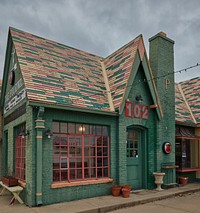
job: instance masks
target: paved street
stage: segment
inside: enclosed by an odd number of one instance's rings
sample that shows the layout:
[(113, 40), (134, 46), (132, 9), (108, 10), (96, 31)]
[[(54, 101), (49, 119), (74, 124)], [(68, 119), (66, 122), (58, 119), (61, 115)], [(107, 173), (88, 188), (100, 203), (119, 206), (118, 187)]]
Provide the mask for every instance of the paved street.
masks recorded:
[(114, 211), (111, 212), (115, 213), (131, 213), (135, 212), (140, 213), (184, 213), (200, 213), (200, 192), (195, 192), (197, 193), (191, 193), (183, 195), (180, 195), (173, 198), (170, 198), (163, 200), (153, 202), (142, 205), (138, 205), (133, 207), (122, 209), (121, 209)]
[[(154, 190), (141, 190), (132, 192), (129, 198), (123, 198), (122, 196), (116, 197), (111, 196), (111, 195), (95, 197), (91, 198), (74, 201), (60, 203), (38, 207), (28, 207), (24, 205), (19, 204), (19, 202), (15, 201), (14, 205), (9, 206), (9, 203), (12, 197), (10, 194), (0, 196), (0, 213), (53, 213), (59, 212), (60, 213), (100, 213), (111, 211), (109, 212), (118, 213), (122, 212), (125, 213), (130, 213), (134, 212), (141, 213), (166, 213), (178, 213), (182, 212), (193, 213), (200, 212), (200, 183), (192, 183), (184, 186), (177, 187), (166, 190), (163, 190), (159, 192)], [(130, 206), (134, 206), (130, 208), (125, 208)], [(113, 211), (118, 208), (120, 210)]]

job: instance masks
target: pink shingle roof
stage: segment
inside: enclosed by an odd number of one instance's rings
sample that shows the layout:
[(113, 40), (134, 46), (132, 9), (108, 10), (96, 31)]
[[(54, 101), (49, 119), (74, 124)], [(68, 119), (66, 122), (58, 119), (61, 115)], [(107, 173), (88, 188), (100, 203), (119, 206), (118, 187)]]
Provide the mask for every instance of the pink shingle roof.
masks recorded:
[[(115, 110), (119, 108), (123, 100), (123, 96), (125, 92), (128, 80), (131, 73), (136, 53), (138, 49), (139, 42), (142, 38), (142, 35), (136, 38), (109, 56), (104, 59), (101, 57), (46, 39), (12, 28), (10, 28), (10, 33), (16, 52), (26, 89), (28, 99), (33, 102), (39, 102), (47, 104), (52, 104), (77, 107), (88, 109), (104, 111), (112, 111), (109, 102), (107, 94), (109, 91), (111, 94), (112, 100)], [(101, 64), (103, 62), (107, 75), (107, 79), (110, 87), (110, 91), (106, 87)]]
[(181, 82), (178, 84), (176, 84), (176, 95), (175, 93), (176, 101), (176, 121), (184, 122), (189, 123), (194, 123), (192, 124), (200, 123), (200, 77), (198, 77), (185, 81)]

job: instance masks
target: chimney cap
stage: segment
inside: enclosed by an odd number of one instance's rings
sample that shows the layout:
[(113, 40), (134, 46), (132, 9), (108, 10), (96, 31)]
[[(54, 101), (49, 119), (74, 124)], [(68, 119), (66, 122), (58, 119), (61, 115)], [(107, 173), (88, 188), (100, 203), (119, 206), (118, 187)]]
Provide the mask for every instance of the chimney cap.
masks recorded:
[(167, 37), (167, 34), (164, 32), (162, 31), (157, 34), (164, 37)]
[(161, 31), (154, 36), (150, 38), (149, 37), (149, 42), (150, 42), (155, 39), (160, 37), (161, 38), (170, 42), (173, 44), (176, 43), (174, 41), (168, 38), (166, 33)]

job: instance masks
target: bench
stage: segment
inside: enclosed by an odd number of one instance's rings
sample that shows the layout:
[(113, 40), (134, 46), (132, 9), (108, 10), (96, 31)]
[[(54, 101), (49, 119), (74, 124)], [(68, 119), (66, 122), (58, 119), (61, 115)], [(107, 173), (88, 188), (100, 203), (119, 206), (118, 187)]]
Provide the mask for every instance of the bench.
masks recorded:
[(1, 192), (0, 191), (0, 195), (1, 197), (4, 193), (6, 189), (7, 190), (12, 193), (13, 196), (9, 204), (9, 205), (13, 204), (15, 200), (18, 200), (20, 204), (23, 204), (24, 203), (20, 197), (19, 196), (19, 195), (23, 189), (21, 186), (17, 186), (9, 187), (2, 183), (4, 182), (0, 181), (0, 184), (3, 188)]

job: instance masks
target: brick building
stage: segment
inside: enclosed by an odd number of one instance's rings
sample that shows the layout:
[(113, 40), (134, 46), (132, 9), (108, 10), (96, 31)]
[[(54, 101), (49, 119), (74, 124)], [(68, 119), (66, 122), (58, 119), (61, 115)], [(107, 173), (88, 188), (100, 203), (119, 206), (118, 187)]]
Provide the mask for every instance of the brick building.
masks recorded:
[(199, 77), (178, 83), (175, 87), (176, 107), (176, 163), (179, 167), (177, 170), (177, 177), (182, 176), (188, 176), (190, 182), (196, 181), (200, 181), (200, 158), (199, 160), (200, 152), (200, 92), (199, 94), (200, 88), (200, 77)]
[[(110, 55), (104, 58), (61, 44), (12, 28), (10, 28), (8, 38), (2, 89), (3, 129), (3, 174), (14, 175), (24, 188), (22, 196), (26, 204), (31, 206), (44, 205), (59, 202), (110, 194), (112, 184), (130, 184), (134, 189), (155, 188), (153, 172), (165, 170), (166, 165), (171, 165), (170, 170), (166, 170), (165, 183), (169, 184), (175, 182), (175, 114), (174, 79), (174, 56), (173, 48), (174, 42), (161, 32), (149, 39), (150, 45), (150, 55), (148, 59), (144, 44), (142, 35), (140, 35)], [(167, 153), (163, 148), (166, 143), (172, 147), (172, 152)]]

